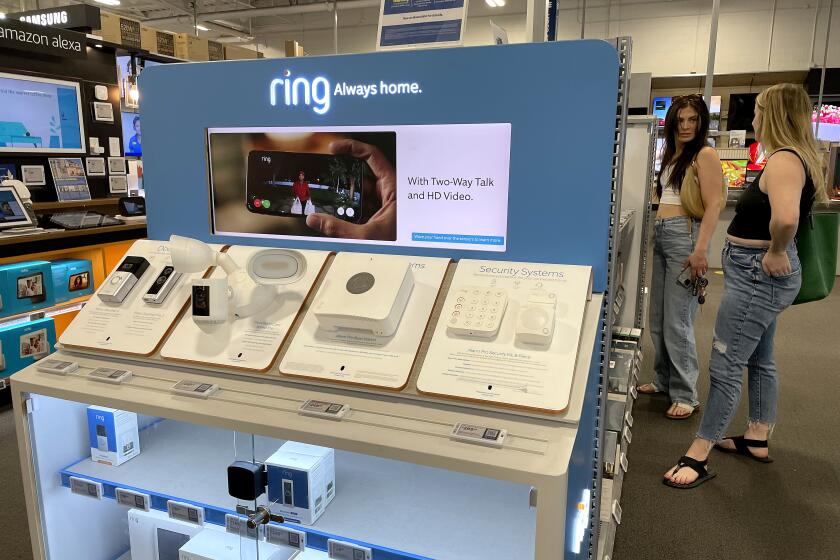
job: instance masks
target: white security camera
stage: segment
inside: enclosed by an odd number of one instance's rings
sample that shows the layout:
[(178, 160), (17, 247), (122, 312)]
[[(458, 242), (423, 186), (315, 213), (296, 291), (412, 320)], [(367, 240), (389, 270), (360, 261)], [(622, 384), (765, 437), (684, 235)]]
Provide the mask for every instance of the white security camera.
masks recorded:
[(199, 240), (173, 235), (170, 239), (170, 251), (174, 268), (180, 272), (200, 272), (211, 266), (219, 266), (227, 273), (227, 295), (231, 309), (236, 317), (247, 317), (267, 308), (277, 296), (275, 285), (294, 283), (302, 277), (306, 270), (305, 257), (297, 251), (278, 249), (269, 249), (255, 253), (249, 259), (245, 270), (239, 267), (228, 254), (215, 251), (207, 244)]

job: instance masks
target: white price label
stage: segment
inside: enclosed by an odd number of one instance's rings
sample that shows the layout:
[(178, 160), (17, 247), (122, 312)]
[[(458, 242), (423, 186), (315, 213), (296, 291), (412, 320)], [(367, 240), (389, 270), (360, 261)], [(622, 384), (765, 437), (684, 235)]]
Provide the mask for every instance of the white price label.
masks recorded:
[(73, 362), (54, 359), (49, 359), (38, 362), (37, 368), (39, 371), (59, 375), (64, 375), (76, 371), (79, 367), (77, 363)]
[(259, 530), (260, 526), (252, 528), (248, 526), (247, 518), (232, 514), (225, 514), (225, 524), (226, 532), (245, 538), (253, 540), (259, 540)]
[(103, 496), (103, 487), (101, 483), (91, 481), (76, 477), (70, 477), (70, 487), (72, 493), (101, 500)]
[(622, 437), (626, 440), (628, 444), (632, 443), (632, 435), (629, 427), (625, 426), (622, 433)]
[(89, 378), (98, 381), (114, 384), (119, 384), (129, 380), (132, 376), (132, 372), (128, 370), (114, 369), (105, 367), (101, 367), (95, 369), (88, 374)]
[(289, 546), (301, 551), (305, 550), (306, 534), (303, 532), (291, 529), (278, 525), (268, 524), (266, 531), (266, 540), (268, 543), (282, 546)]
[(204, 525), (204, 512), (203, 508), (186, 503), (169, 500), (167, 503), (167, 508), (169, 517), (175, 519), (198, 525)]
[(342, 419), (350, 410), (350, 406), (340, 403), (322, 401), (310, 399), (303, 403), (299, 409), (299, 413), (303, 415), (312, 416), (336, 420)]
[(634, 383), (633, 385), (630, 386), (630, 393), (632, 397), (634, 400), (637, 399), (638, 396), (638, 392), (636, 387)]
[(500, 448), (503, 446), (507, 435), (507, 430), (503, 429), (469, 424), (467, 423), (458, 423), (454, 425), (450, 435), (452, 439), (470, 443)]
[(140, 493), (120, 488), (116, 488), (116, 498), (118, 503), (127, 507), (146, 511), (150, 511), (150, 496), (147, 494)]
[(372, 551), (368, 548), (346, 542), (328, 539), (328, 557), (333, 560), (371, 560), (372, 556)]
[(626, 454), (627, 453), (622, 452), (620, 456), (620, 465), (624, 472), (627, 472), (628, 468), (628, 460)]
[(171, 392), (181, 395), (199, 398), (206, 398), (219, 390), (219, 386), (216, 384), (201, 382), (181, 380), (171, 388)]

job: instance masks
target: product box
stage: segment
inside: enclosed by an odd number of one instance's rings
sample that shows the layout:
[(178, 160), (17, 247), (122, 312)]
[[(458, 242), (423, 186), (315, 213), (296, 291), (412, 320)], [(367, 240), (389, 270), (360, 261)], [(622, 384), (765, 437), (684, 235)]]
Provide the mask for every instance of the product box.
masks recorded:
[[(247, 545), (240, 540), (240, 536), (211, 529), (206, 529), (193, 537), (181, 547), (178, 553), (178, 560), (240, 560), (240, 555)], [(258, 548), (256, 557), (262, 560), (287, 560), (295, 551), (289, 548), (284, 552), (277, 546), (259, 540), (256, 544), (248, 543), (249, 547)]]
[(287, 442), (266, 461), (268, 480), (268, 490), (269, 500), (276, 505), (277, 513), (284, 516), (289, 521), (309, 525), (313, 524), (322, 514), (335, 495), (335, 462), (333, 449), (295, 442)]
[(209, 51), (208, 40), (184, 33), (175, 34), (175, 57), (183, 60), (198, 61), (209, 61)]
[(208, 57), (210, 61), (220, 61), (224, 60), (224, 44), (214, 41), (208, 41)]
[(61, 303), (84, 295), (88, 295), (94, 292), (92, 265), (91, 261), (86, 259), (62, 259), (51, 262), (53, 291), (55, 303)]
[(54, 350), (56, 339), (54, 320), (48, 317), (40, 319), (12, 325), (0, 326), (0, 378), (7, 377), (49, 354)]
[(18, 263), (4, 265), (0, 266), (0, 317), (25, 313), (54, 305), (54, 295), (52, 287), (52, 271), (49, 261), (26, 261)]
[(302, 45), (296, 41), (292, 40), (285, 40), (285, 57), (301, 57), (306, 55)]
[(141, 26), (141, 39), (142, 49), (146, 50), (152, 53), (173, 57), (175, 56), (175, 34), (158, 30), (145, 26)]
[(91, 457), (94, 462), (111, 465), (118, 466), (140, 454), (140, 446), (137, 413), (97, 406), (88, 406), (87, 411)]
[(100, 11), (101, 29), (94, 31), (94, 34), (102, 37), (105, 41), (135, 48), (142, 48), (141, 33), (141, 25), (139, 21), (131, 19), (104, 11)]
[(258, 55), (257, 51), (248, 48), (225, 44), (224, 47), (225, 59), (228, 60), (257, 59)]

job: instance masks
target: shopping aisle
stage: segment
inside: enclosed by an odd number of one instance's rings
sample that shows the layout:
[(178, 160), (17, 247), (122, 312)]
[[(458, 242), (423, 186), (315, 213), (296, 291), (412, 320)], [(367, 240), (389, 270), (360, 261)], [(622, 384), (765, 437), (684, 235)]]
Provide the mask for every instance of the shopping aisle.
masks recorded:
[[(781, 381), (779, 421), (770, 444), (775, 463), (767, 465), (713, 451), (709, 466), (719, 477), (694, 490), (674, 490), (661, 484), (661, 475), (684, 453), (699, 423), (699, 415), (687, 421), (671, 421), (662, 416), (669, 403), (664, 396), (640, 396), (634, 407), (633, 443), (629, 448), (629, 470), (625, 477), (621, 502), (623, 517), (616, 536), (614, 560), (695, 559), (834, 559), (840, 557), (840, 438), (836, 429), (840, 391), (840, 288), (836, 287), (830, 299), (788, 309), (780, 318), (776, 340), (776, 355)], [(698, 350), (701, 359), (700, 400), (705, 404), (708, 387), (708, 367), (714, 321), (723, 285), (722, 275), (710, 274), (709, 297), (696, 322)], [(649, 338), (645, 336), (642, 381), (650, 380), (653, 357)], [(746, 423), (746, 396), (728, 433), (741, 434)]]
[(31, 560), (32, 556), (25, 502), (23, 492), (13, 413), (10, 404), (10, 393), (7, 389), (0, 398), (0, 474), (0, 526), (2, 533), (0, 540), (0, 556), (5, 560)]

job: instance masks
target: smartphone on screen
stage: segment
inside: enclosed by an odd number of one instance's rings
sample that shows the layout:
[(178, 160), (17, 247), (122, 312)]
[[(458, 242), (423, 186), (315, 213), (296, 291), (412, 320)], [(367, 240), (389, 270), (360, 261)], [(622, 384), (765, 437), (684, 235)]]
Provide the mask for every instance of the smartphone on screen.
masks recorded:
[(304, 217), (313, 213), (323, 213), (354, 223), (359, 223), (362, 217), (363, 201), (363, 181), (366, 162), (352, 156), (278, 151), (250, 151), (246, 176), (246, 204), (249, 212), (288, 217)]

